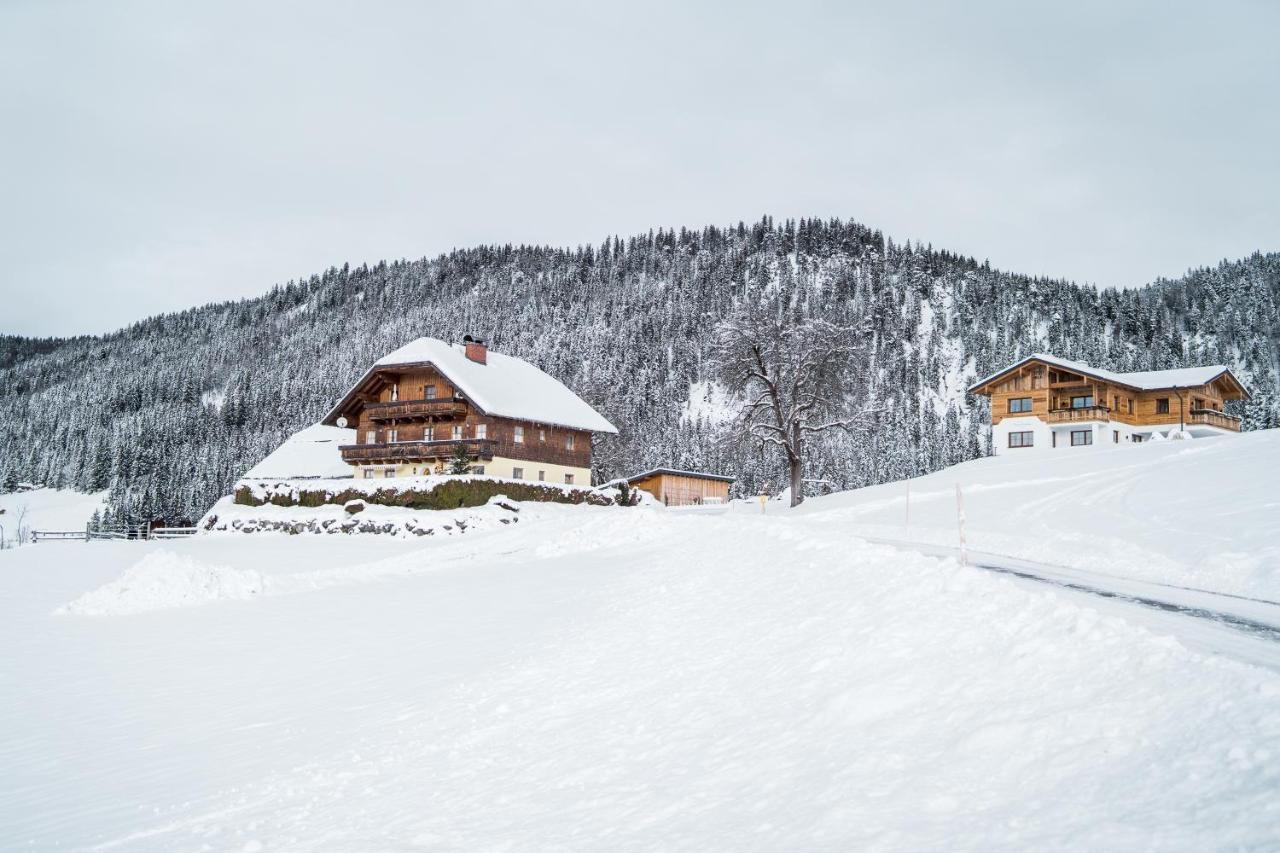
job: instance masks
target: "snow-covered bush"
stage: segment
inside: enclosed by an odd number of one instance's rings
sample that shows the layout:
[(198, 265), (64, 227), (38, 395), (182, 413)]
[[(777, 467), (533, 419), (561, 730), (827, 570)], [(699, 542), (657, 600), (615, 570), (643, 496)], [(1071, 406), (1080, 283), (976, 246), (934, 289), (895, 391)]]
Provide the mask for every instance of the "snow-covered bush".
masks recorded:
[(615, 502), (611, 496), (592, 489), (474, 475), (466, 476), (432, 476), (400, 479), (390, 486), (387, 481), (329, 480), (241, 481), (234, 492), (235, 504), (257, 507), (268, 503), (282, 507), (318, 507), (329, 504), (345, 505), (358, 499), (366, 504), (422, 510), (447, 510), (485, 505), (495, 496), (504, 495), (512, 500), (608, 506)]

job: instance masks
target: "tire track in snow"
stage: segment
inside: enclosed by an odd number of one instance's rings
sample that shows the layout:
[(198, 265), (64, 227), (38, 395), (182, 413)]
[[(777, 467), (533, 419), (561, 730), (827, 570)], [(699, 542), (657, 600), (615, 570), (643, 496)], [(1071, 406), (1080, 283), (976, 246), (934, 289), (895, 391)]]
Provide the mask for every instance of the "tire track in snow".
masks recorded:
[[(1132, 612), (1158, 613), (1170, 617), (1146, 621), (1150, 627), (1170, 633), (1190, 646), (1253, 664), (1280, 670), (1280, 602), (1214, 591), (1093, 574), (1076, 568), (1039, 563), (980, 552), (969, 551), (969, 564), (976, 568), (1054, 587), (1094, 599), (1113, 602)], [(1119, 586), (1146, 587), (1156, 586), (1201, 597), (1239, 601), (1245, 604), (1239, 608), (1225, 600), (1216, 606), (1201, 602), (1169, 600), (1178, 596), (1161, 597), (1142, 591), (1124, 591), (1095, 582), (1102, 577), (1119, 582)], [(932, 556), (956, 557), (958, 549), (946, 546), (876, 537), (859, 537), (869, 541)], [(1246, 639), (1247, 645), (1189, 627), (1197, 622)]]

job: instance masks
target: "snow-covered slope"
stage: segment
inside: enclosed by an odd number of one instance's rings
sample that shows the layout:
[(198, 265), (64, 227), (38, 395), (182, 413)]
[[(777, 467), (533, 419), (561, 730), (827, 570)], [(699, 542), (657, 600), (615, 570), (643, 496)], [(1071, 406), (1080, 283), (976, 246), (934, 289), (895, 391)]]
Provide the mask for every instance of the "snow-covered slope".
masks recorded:
[[(1274, 842), (1280, 775), (1280, 675), (1189, 651), (1171, 639), (1004, 577), (858, 540), (836, 515), (733, 511), (722, 515), (547, 504), (516, 526), (431, 543), (338, 537), (205, 537), (170, 543), (54, 543), (0, 554), (0, 645), (22, 653), (0, 656), (0, 847), (154, 850), (612, 849), (802, 849), (1090, 850), (1263, 848)], [(1221, 493), (1209, 491), (1207, 512), (1229, 512)]]
[(1102, 450), (1014, 453), (968, 462), (921, 478), (811, 499), (798, 512), (846, 531), (884, 538), (954, 545), (958, 542), (956, 484), (961, 487), (968, 544), (974, 548), (1133, 578), (1280, 599), (1280, 430), (1265, 430), (1228, 437), (1135, 445)]

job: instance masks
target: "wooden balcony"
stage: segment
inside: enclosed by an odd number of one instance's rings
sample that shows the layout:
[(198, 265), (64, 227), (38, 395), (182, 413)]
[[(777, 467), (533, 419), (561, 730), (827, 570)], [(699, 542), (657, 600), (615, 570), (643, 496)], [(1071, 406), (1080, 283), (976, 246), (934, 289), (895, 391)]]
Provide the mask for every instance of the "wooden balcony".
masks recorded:
[(365, 409), (371, 419), (375, 421), (436, 418), (441, 419), (464, 418), (467, 413), (467, 402), (457, 397), (388, 402), (368, 403)]
[(1241, 421), (1239, 417), (1211, 409), (1192, 409), (1185, 422), (1190, 425), (1207, 425), (1238, 432), (1240, 431)]
[(1110, 408), (1105, 406), (1096, 406), (1055, 409), (1049, 410), (1047, 421), (1051, 423), (1062, 423), (1092, 421), (1110, 421)]
[(459, 440), (416, 441), (375, 444), (346, 445), (339, 448), (344, 461), (350, 464), (373, 463), (409, 463), (452, 458), (460, 445), (464, 446), (468, 455), (481, 460), (493, 459), (495, 441), (490, 439), (463, 439)]

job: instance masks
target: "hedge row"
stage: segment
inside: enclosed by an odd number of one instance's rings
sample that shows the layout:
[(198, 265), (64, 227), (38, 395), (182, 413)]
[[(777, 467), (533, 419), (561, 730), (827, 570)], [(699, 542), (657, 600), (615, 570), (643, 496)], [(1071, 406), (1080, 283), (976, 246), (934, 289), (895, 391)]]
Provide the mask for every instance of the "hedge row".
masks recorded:
[(273, 494), (265, 500), (255, 497), (250, 487), (241, 485), (235, 492), (234, 503), (242, 505), (261, 506), (267, 503), (284, 507), (317, 507), (328, 504), (343, 505), (352, 500), (362, 500), (369, 504), (424, 510), (443, 510), (485, 505), (494, 496), (504, 495), (515, 501), (531, 501), (608, 506), (614, 503), (609, 497), (590, 491), (574, 489), (567, 490), (545, 484), (472, 479), (447, 480), (428, 489), (405, 489), (385, 488), (369, 493), (361, 490), (347, 489), (336, 493), (323, 490), (293, 490), (285, 494)]

